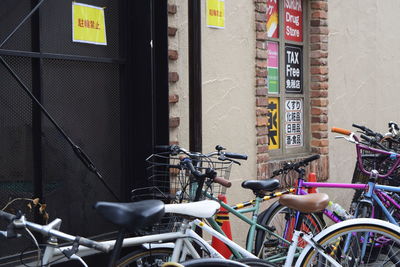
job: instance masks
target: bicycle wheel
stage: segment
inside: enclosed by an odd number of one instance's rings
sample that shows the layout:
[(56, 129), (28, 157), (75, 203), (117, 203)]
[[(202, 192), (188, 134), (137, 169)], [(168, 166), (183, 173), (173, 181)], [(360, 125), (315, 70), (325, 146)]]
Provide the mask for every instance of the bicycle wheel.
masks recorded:
[[(282, 205), (277, 201), (266, 210), (259, 215), (258, 223), (268, 228), (281, 237), (290, 242), (291, 240), (295, 225), (295, 211)], [(260, 258), (265, 259), (274, 263), (283, 263), (286, 257), (288, 248), (288, 244), (267, 232), (260, 230), (258, 230), (256, 234), (255, 243), (255, 254)], [(301, 230), (307, 233), (317, 234), (323, 229), (325, 225), (324, 223), (317, 214), (309, 214), (304, 217)], [(304, 247), (306, 243), (300, 239), (299, 244), (300, 247)]]
[(238, 259), (237, 261), (245, 264), (252, 267), (277, 267), (278, 265), (273, 264), (261, 259), (248, 258), (244, 258), (242, 259)]
[(144, 249), (140, 249), (132, 252), (120, 259), (119, 259), (115, 265), (116, 267), (131, 266), (135, 266), (139, 267), (144, 266), (161, 266), (165, 262), (169, 261), (173, 251), (172, 249), (162, 248), (164, 249), (154, 249), (148, 250)]
[(215, 258), (203, 258), (199, 259), (196, 259), (187, 261), (180, 263), (185, 267), (209, 267), (213, 266), (220, 267), (231, 267), (229, 266), (236, 267), (248, 267), (249, 265), (235, 261), (225, 259)]
[[(329, 227), (313, 238), (317, 247), (324, 249), (323, 253), (317, 252), (314, 248), (309, 245), (304, 249), (299, 258), (295, 266), (333, 266), (323, 255), (329, 255), (342, 266), (399, 266), (398, 257), (400, 254), (400, 227), (394, 225), (382, 220), (366, 218), (361, 218), (344, 221), (336, 224)], [(364, 236), (367, 236), (367, 241)], [(365, 251), (362, 250), (365, 246)]]

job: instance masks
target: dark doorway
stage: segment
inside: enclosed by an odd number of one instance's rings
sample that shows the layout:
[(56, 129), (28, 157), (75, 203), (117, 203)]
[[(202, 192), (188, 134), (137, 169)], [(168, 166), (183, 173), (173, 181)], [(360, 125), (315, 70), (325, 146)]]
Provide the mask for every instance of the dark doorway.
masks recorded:
[[(144, 159), (153, 151), (154, 144), (168, 144), (168, 81), (167, 36), (167, 3), (161, 0), (81, 0), (82, 3), (104, 7), (107, 32), (107, 47), (72, 42), (71, 0), (46, 0), (40, 7), (10, 38), (0, 49), (0, 55), (22, 81), (41, 102), (69, 137), (89, 155), (108, 184), (121, 199), (128, 201), (130, 189), (146, 184)], [(69, 144), (23, 91), (20, 85), (4, 66), (0, 66), (0, 209), (10, 200), (17, 197), (32, 198), (38, 197), (47, 204), (50, 220), (58, 217), (63, 219), (62, 229), (77, 235), (90, 236), (112, 230), (112, 226), (106, 224), (94, 214), (92, 207), (97, 200), (114, 200), (101, 183), (77, 158)], [(40, 1), (34, 0), (5, 0), (0, 2), (0, 44)], [(0, 242), (0, 257), (17, 253), (32, 245), (27, 238)], [(0, 221), (0, 228), (4, 230), (5, 224)], [(34, 219), (33, 213), (27, 218)], [(16, 204), (17, 209), (24, 204)]]

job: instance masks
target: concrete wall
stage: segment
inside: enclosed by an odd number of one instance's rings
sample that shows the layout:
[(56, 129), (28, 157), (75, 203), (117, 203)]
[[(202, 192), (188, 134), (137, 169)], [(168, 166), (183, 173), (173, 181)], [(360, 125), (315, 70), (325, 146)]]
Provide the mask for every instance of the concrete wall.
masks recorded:
[[(241, 182), (245, 179), (256, 178), (256, 145), (255, 112), (255, 94), (254, 83), (255, 71), (254, 62), (255, 54), (254, 5), (246, 1), (225, 1), (225, 29), (208, 28), (206, 25), (205, 0), (202, 4), (202, 70), (203, 92), (203, 152), (212, 151), (217, 143), (225, 147), (228, 151), (249, 154), (249, 159), (240, 166), (233, 166), (230, 179), (233, 183), (227, 194), (228, 202), (233, 203), (251, 199), (253, 193), (241, 188)], [(234, 240), (245, 241), (248, 226), (230, 217), (234, 226)]]
[[(364, 124), (371, 128), (384, 133), (387, 129), (387, 123), (391, 120), (399, 122), (399, 102), (400, 98), (399, 89), (400, 77), (399, 73), (400, 67), (400, 37), (398, 33), (398, 21), (400, 10), (400, 1), (394, 0), (379, 1), (375, 0), (354, 0), (350, 1), (336, 0), (329, 0), (329, 100), (329, 125), (355, 130), (351, 127), (352, 123)], [(334, 140), (335, 134), (330, 133), (330, 181), (341, 182), (350, 182), (355, 162), (355, 146), (343, 140)], [(348, 206), (350, 194), (346, 194), (342, 191), (338, 191), (333, 198)]]
[[(245, 179), (256, 178), (256, 145), (255, 112), (255, 42), (254, 3), (246, 1), (225, 1), (225, 29), (207, 28), (206, 23), (206, 0), (201, 2), (202, 14), (202, 44), (203, 122), (203, 152), (214, 151), (214, 147), (218, 144), (226, 147), (227, 151), (248, 154), (249, 160), (242, 162), (242, 166), (233, 166), (230, 179), (234, 184), (227, 192), (228, 203), (234, 203), (252, 199), (253, 194), (247, 190), (241, 188), (241, 182)], [(178, 7), (176, 14), (169, 17), (169, 25), (178, 28), (176, 36), (169, 39), (169, 49), (179, 50), (179, 60), (170, 63), (168, 71), (179, 72), (179, 82), (170, 85), (170, 94), (179, 94), (179, 103), (170, 105), (170, 117), (180, 117), (180, 124), (178, 128), (171, 130), (170, 141), (178, 141), (182, 147), (189, 148), (188, 61), (188, 11), (187, 2), (175, 0), (168, 0), (169, 4), (174, 4)], [(231, 217), (234, 239), (244, 244), (249, 225), (239, 222)]]

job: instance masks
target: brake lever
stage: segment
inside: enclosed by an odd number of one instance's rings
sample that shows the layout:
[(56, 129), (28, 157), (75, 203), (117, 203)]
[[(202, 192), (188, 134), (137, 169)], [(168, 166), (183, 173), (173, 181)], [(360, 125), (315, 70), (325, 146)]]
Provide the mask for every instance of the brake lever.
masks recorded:
[(335, 139), (340, 139), (342, 138), (350, 142), (355, 144), (359, 144), (359, 142), (357, 142), (354, 138), (354, 133), (352, 133), (348, 136), (342, 136), (344, 135), (339, 136), (335, 136)]

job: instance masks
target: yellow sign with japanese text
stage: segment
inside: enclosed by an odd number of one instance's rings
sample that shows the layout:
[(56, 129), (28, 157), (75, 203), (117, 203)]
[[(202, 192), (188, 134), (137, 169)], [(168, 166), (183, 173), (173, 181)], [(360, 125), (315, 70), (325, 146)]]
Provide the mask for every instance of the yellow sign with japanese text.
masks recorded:
[(100, 45), (107, 45), (106, 36), (106, 32), (104, 12), (104, 8), (78, 3), (72, 2), (72, 13), (73, 23), (72, 27), (73, 35), (73, 42), (77, 42), (93, 44)]
[(268, 121), (267, 125), (268, 131), (268, 148), (271, 150), (280, 148), (280, 136), (279, 115), (279, 98), (274, 97), (270, 97), (269, 99), (268, 97), (267, 113)]
[(225, 1), (223, 0), (207, 0), (206, 5), (207, 26), (209, 27), (216, 28), (224, 28), (225, 26)]

